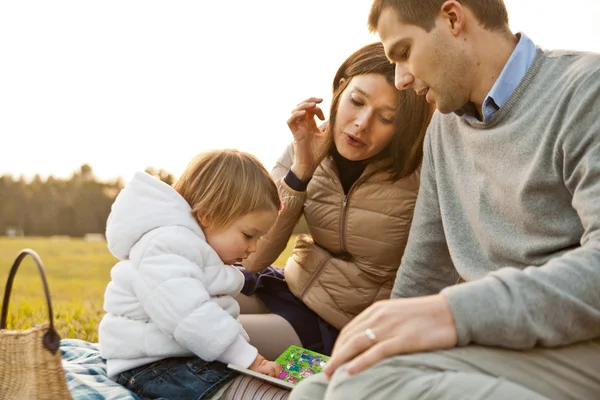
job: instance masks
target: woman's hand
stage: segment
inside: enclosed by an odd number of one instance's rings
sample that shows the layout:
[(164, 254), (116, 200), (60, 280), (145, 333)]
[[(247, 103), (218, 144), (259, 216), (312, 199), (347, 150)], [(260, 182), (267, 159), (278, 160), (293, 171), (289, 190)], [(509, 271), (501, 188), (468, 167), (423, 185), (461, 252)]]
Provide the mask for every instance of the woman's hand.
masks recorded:
[(374, 303), (345, 326), (336, 341), (331, 358), (324, 370), (325, 374), (330, 377), (341, 364), (349, 363), (346, 369), (347, 373), (351, 375), (358, 373), (384, 359), (395, 355), (451, 348), (457, 345), (457, 336), (455, 322), (447, 298), (441, 294), (416, 298), (384, 300)]
[(325, 119), (323, 112), (317, 105), (322, 102), (322, 98), (311, 97), (298, 105), (292, 112), (292, 114), (287, 123), (294, 137), (294, 144), (295, 158), (291, 170), (298, 178), (304, 181), (308, 181), (312, 176), (318, 166), (327, 154), (331, 145), (332, 136), (320, 130), (315, 120), (315, 116), (321, 120)]
[(247, 368), (253, 371), (257, 372), (273, 377), (278, 378), (281, 373), (282, 369), (281, 365), (267, 360), (262, 356), (259, 353), (256, 358), (252, 364)]

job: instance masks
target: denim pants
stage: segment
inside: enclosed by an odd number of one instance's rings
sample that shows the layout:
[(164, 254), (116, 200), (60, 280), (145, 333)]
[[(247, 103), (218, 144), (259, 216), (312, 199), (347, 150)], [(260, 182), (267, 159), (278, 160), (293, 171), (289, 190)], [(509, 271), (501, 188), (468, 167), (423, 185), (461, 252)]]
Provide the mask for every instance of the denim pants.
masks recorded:
[(117, 382), (143, 399), (165, 399), (174, 400), (187, 399), (198, 400), (207, 398), (229, 380), (236, 376), (236, 372), (227, 368), (225, 364), (218, 362), (208, 362), (196, 357), (184, 357), (182, 358), (168, 358), (132, 369), (119, 374)]

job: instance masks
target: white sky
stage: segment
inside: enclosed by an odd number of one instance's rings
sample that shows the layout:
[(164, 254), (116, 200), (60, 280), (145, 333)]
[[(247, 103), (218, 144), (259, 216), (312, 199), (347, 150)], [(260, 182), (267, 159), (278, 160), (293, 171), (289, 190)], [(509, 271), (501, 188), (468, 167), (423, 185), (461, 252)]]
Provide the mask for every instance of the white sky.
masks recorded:
[[(5, 0), (0, 4), (0, 173), (67, 177), (83, 163), (90, 163), (98, 177), (105, 179), (121, 176), (129, 180), (135, 171), (151, 166), (164, 169), (178, 176), (196, 153), (213, 148), (236, 148), (256, 154), (269, 170), (292, 137), (285, 123), (292, 108), (307, 96), (324, 97), (324, 110), (327, 116), (331, 92), (331, 80), (340, 63), (353, 51), (378, 38), (367, 31), (366, 21), (371, 0), (253, 0), (206, 1), (98, 0), (49, 1)], [(513, 31), (524, 31), (538, 44), (548, 48), (568, 48), (600, 52), (600, 0), (506, 0)]]

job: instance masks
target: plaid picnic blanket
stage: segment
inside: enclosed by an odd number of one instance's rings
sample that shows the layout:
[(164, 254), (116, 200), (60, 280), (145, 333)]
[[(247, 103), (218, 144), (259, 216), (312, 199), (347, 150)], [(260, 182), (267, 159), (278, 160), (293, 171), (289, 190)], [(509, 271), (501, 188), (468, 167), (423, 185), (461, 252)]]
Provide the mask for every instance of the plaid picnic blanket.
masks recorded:
[(76, 400), (84, 399), (87, 400), (141, 400), (137, 396), (112, 380), (107, 377), (105, 361), (100, 357), (98, 343), (92, 343), (77, 339), (62, 339), (60, 345), (62, 356), (62, 362), (66, 375), (67, 384), (72, 396)]

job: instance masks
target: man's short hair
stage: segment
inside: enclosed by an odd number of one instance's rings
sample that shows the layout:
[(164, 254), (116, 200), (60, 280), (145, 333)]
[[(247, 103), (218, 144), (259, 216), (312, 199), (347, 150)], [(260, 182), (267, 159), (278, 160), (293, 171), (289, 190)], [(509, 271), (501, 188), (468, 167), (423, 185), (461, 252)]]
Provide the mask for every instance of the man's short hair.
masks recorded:
[[(446, 0), (374, 0), (369, 15), (368, 24), (370, 32), (376, 32), (377, 25), (382, 12), (384, 8), (390, 7), (396, 11), (400, 20), (406, 23), (418, 26), (429, 32), (435, 27), (435, 20), (438, 15), (442, 6)], [(470, 9), (482, 25), (489, 30), (502, 30), (506, 28), (508, 24), (508, 14), (503, 0), (456, 0), (457, 2)]]

